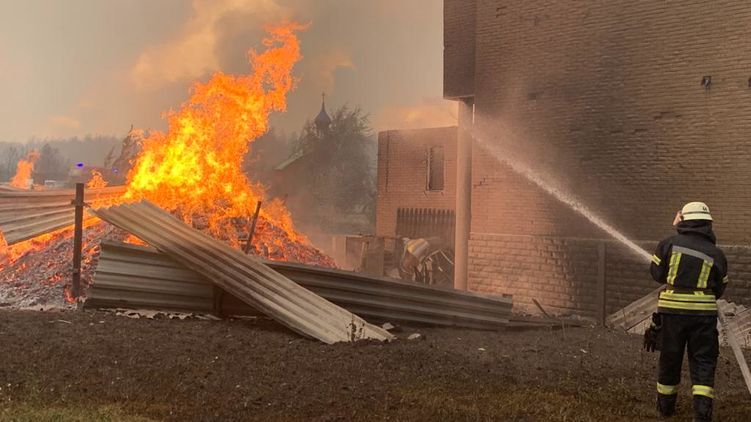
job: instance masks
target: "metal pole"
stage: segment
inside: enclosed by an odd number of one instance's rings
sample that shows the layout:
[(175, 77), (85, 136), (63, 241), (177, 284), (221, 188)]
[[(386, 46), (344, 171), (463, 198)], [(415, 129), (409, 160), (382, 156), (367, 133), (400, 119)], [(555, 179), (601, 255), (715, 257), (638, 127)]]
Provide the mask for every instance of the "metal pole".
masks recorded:
[(259, 214), (262, 203), (262, 201), (258, 201), (249, 229), (248, 234), (248, 238), (244, 250), (246, 254), (250, 252), (250, 250)]
[(74, 216), (74, 233), (73, 256), (73, 275), (71, 289), (71, 293), (74, 299), (78, 300), (80, 293), (81, 263), (82, 257), (82, 245), (83, 223), (84, 191), (84, 183), (76, 183), (76, 187), (75, 198), (72, 203), (75, 207)]

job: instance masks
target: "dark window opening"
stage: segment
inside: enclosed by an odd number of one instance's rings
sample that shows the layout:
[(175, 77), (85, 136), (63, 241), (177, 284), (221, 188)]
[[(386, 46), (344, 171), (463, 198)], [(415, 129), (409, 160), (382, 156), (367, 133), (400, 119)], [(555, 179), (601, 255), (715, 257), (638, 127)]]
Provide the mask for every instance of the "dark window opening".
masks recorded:
[(443, 146), (434, 146), (429, 149), (428, 154), (428, 182), (427, 187), (429, 191), (439, 191), (444, 189), (444, 151)]

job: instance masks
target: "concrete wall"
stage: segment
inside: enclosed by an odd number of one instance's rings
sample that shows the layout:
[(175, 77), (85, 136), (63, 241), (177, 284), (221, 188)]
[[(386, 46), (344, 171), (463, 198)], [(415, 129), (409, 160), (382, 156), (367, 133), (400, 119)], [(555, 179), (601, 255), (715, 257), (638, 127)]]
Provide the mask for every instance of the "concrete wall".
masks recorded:
[[(737, 245), (728, 252), (733, 282), (728, 299), (748, 303), (751, 291), (745, 277), (751, 258), (745, 246), (751, 239), (751, 189), (751, 140), (751, 40), (746, 33), (751, 24), (751, 3), (733, 1), (583, 2), (479, 0), (472, 2), (445, 1), (446, 29), (445, 97), (455, 98), (458, 86), (473, 87), (477, 141), (473, 151), (472, 175), (473, 179), (469, 285), (471, 289), (515, 294), (515, 303), (527, 308), (533, 296), (562, 312), (578, 309), (593, 316), (604, 305), (610, 312), (654, 288), (644, 264), (615, 244), (604, 249), (607, 287), (599, 297), (591, 293), (597, 280), (598, 243), (609, 236), (500, 162), (489, 152), (536, 169), (543, 178), (573, 195), (630, 238), (651, 240), (643, 244), (651, 249), (657, 240), (674, 233), (670, 224), (676, 211), (686, 201), (707, 201), (716, 219), (715, 229), (722, 243)], [(463, 71), (454, 69), (462, 55), (447, 47), (464, 43), (474, 38), (474, 48), (461, 53), (476, 58)], [(474, 9), (476, 20), (463, 31), (455, 22)], [(713, 77), (709, 89), (700, 84), (704, 75)], [(471, 86), (463, 75), (472, 71)]]
[[(396, 130), (380, 132), (378, 138), (378, 166), (376, 232), (378, 236), (391, 237), (395, 236), (397, 208), (432, 208), (453, 210), (455, 205), (456, 144), (457, 134), (457, 127), (445, 127), (413, 130)], [(440, 191), (427, 191), (428, 150), (434, 146), (444, 146), (444, 189)]]

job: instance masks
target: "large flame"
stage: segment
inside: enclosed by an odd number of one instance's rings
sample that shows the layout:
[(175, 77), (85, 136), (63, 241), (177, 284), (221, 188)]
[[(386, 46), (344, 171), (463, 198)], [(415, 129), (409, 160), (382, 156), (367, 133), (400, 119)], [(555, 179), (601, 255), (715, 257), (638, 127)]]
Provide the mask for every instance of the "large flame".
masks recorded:
[(39, 159), (40, 153), (36, 150), (31, 150), (24, 159), (18, 161), (16, 173), (10, 181), (10, 185), (17, 188), (28, 189), (28, 180), (32, 178), (35, 162)]
[[(269, 113), (286, 110), (286, 95), (295, 85), (292, 68), (301, 57), (299, 43), (295, 33), (304, 28), (299, 24), (292, 23), (268, 28), (269, 37), (264, 40), (265, 51), (260, 53), (250, 50), (249, 57), (252, 73), (244, 76), (235, 76), (217, 72), (205, 83), (195, 83), (189, 100), (177, 111), (168, 113), (168, 133), (153, 132), (141, 142), (142, 148), (128, 174), (126, 198), (111, 198), (114, 202), (148, 199), (202, 230), (208, 229), (214, 237), (228, 241), (235, 246), (240, 246), (240, 237), (248, 233), (255, 207), (260, 200), (264, 203), (255, 229), (251, 251), (270, 259), (296, 261), (334, 267), (333, 261), (309, 244), (304, 237), (295, 231), (288, 211), (282, 201), (266, 199), (264, 187), (247, 179), (242, 170), (242, 162), (252, 141), (267, 131)], [(0, 284), (5, 279), (28, 278), (39, 262), (50, 261), (44, 272), (36, 272), (51, 283), (69, 279), (69, 257), (60, 253), (60, 247), (71, 248), (72, 226), (8, 248), (0, 234)], [(96, 256), (96, 250), (85, 246), (83, 264), (85, 268), (91, 269)], [(92, 245), (106, 234), (100, 223), (98, 229), (85, 231)], [(103, 187), (107, 183), (100, 173), (94, 173), (87, 188)], [(26, 174), (16, 177), (24, 182), (30, 177), (33, 163)], [(145, 244), (131, 235), (127, 240), (132, 243)]]
[(286, 96), (295, 83), (292, 73), (293, 66), (301, 58), (299, 42), (294, 32), (304, 28), (296, 22), (267, 28), (269, 35), (264, 41), (265, 52), (248, 51), (252, 74), (234, 77), (217, 71), (207, 83), (195, 83), (191, 97), (178, 111), (168, 113), (168, 133), (154, 132), (143, 143), (143, 149), (128, 176), (127, 199), (147, 199), (168, 210), (177, 211), (188, 223), (196, 215), (208, 217), (208, 229), (215, 235), (231, 240), (236, 237), (228, 223), (233, 218), (251, 216), (258, 201), (264, 201), (261, 216), (285, 230), (292, 239), (303, 239), (294, 230), (289, 213), (280, 201), (266, 201), (264, 187), (249, 181), (242, 171), (242, 161), (252, 141), (267, 131), (269, 112), (286, 110)]

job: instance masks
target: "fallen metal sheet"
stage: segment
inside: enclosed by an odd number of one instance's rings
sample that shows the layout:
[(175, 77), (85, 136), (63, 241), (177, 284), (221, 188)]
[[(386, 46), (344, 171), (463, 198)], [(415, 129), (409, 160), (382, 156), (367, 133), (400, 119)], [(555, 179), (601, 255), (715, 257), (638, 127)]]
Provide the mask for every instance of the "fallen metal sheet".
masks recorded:
[(370, 324), (361, 318), (302, 287), (270, 268), (255, 258), (191, 228), (154, 205), (145, 201), (92, 210), (98, 217), (122, 229), (130, 232), (157, 248), (185, 267), (197, 273), (250, 306), (262, 312), (299, 333), (318, 339), (326, 343), (347, 342), (362, 339), (391, 340), (393, 336), (381, 328)]
[(658, 297), (660, 292), (666, 287), (662, 286), (607, 317), (606, 321), (606, 325), (613, 328), (618, 327), (627, 331), (642, 323), (648, 318), (657, 310)]
[[(422, 284), (403, 282), (345, 271), (326, 269), (291, 263), (267, 262), (268, 266), (309, 290), (371, 321), (391, 321), (483, 329), (496, 329), (509, 326), (512, 303), (511, 297), (500, 297), (433, 287)], [(201, 276), (188, 270), (165, 255), (151, 248), (112, 242), (103, 242), (93, 286), (89, 291), (85, 307), (153, 307), (159, 309), (177, 309), (196, 312), (214, 307), (215, 312), (229, 315), (254, 313), (253, 308), (241, 306), (228, 295), (212, 299), (211, 289), (200, 289), (201, 283), (209, 285)], [(551, 325), (530, 321), (518, 321), (518, 325)]]
[(718, 300), (718, 316), (720, 324), (724, 329), (725, 333), (725, 337), (733, 352), (742, 374), (745, 383), (750, 394), (751, 394), (751, 373), (739, 342), (738, 333), (740, 330), (736, 318), (727, 319), (731, 312), (735, 312), (735, 306), (723, 300)]
[[(0, 230), (8, 246), (17, 243), (70, 226), (74, 224), (74, 208), (71, 203), (75, 196), (75, 190), (59, 190), (39, 191), (17, 190), (1, 190), (0, 195)], [(95, 206), (117, 198), (123, 195), (126, 189), (123, 185), (105, 188), (85, 190), (85, 202)]]
[[(659, 288), (609, 316), (606, 321), (607, 326), (614, 328), (620, 328), (633, 334), (641, 335), (651, 322), (650, 318), (653, 312), (657, 312), (658, 293), (666, 287), (664, 285)], [(725, 315), (723, 326), (732, 333), (740, 346), (744, 348), (751, 348), (751, 309), (720, 299), (717, 306), (722, 307)], [(722, 334), (721, 341), (731, 344), (729, 337)]]

